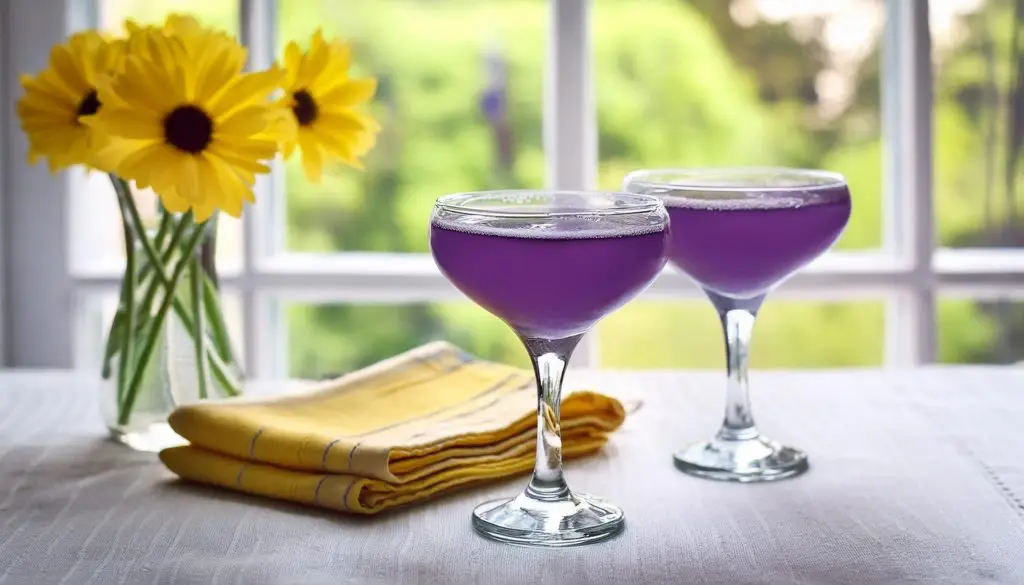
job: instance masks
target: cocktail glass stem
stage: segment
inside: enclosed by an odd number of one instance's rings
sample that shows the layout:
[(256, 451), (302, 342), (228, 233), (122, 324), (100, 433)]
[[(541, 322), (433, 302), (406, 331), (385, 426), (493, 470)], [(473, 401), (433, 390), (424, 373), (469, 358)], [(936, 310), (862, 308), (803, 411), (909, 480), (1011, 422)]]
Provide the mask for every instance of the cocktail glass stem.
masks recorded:
[(525, 492), (527, 497), (546, 502), (569, 499), (570, 492), (562, 473), (562, 450), (560, 420), (561, 387), (568, 362), (582, 335), (576, 335), (563, 339), (553, 340), (522, 338), (529, 354), (537, 381), (538, 397), (536, 460), (533, 476)]
[(725, 414), (723, 424), (718, 434), (719, 438), (732, 441), (752, 439), (758, 435), (750, 405), (748, 382), (748, 350), (757, 312), (744, 309), (726, 309), (719, 312), (725, 336), (728, 376)]
[(781, 445), (762, 436), (755, 425), (749, 398), (748, 375), (749, 348), (757, 314), (766, 295), (743, 299), (726, 297), (710, 291), (705, 292), (718, 312), (724, 333), (727, 361), (727, 380), (725, 413), (722, 425), (714, 439), (687, 447), (675, 454), (675, 463), (680, 470), (696, 476), (727, 481), (756, 482), (776, 480), (796, 476), (808, 469), (807, 456), (799, 450)]
[(571, 491), (564, 478), (562, 467), (562, 449), (560, 419), (561, 387), (570, 356), (581, 338), (581, 334), (559, 339), (521, 338), (531, 358), (537, 382), (538, 400), (536, 457), (533, 475), (525, 490), (515, 498), (487, 502), (474, 509), (473, 526), (477, 532), (489, 538), (514, 544), (544, 546), (570, 546), (603, 540), (620, 532), (624, 524), (624, 513), (616, 506), (596, 497)]

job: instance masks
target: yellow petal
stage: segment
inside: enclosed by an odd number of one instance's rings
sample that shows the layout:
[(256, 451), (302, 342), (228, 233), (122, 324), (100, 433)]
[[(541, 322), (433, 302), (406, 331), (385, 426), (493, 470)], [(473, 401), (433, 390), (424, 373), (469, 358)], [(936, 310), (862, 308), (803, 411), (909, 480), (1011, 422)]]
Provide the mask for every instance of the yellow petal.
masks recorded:
[(260, 133), (268, 127), (269, 123), (267, 115), (268, 107), (264, 105), (250, 106), (237, 110), (215, 125), (214, 131), (215, 135), (224, 134), (235, 136), (249, 136)]
[(212, 55), (206, 58), (200, 68), (196, 85), (195, 99), (200, 103), (204, 103), (209, 100), (235, 75), (241, 70), (238, 63), (233, 59), (231, 51), (223, 50), (213, 51)]
[(190, 202), (178, 196), (175, 190), (171, 188), (167, 188), (157, 193), (164, 207), (169, 211), (173, 213), (183, 213), (189, 210), (191, 206)]
[(244, 74), (237, 76), (227, 84), (206, 104), (207, 110), (217, 119), (222, 119), (237, 110), (258, 102), (265, 102), (271, 93), (276, 90), (283, 73), (278, 69), (272, 68), (266, 71)]
[(100, 114), (95, 117), (98, 122), (83, 117), (83, 123), (95, 123), (107, 133), (118, 137), (130, 139), (143, 139), (162, 140), (165, 134), (163, 126), (158, 118), (146, 115), (140, 111), (125, 109), (103, 108)]
[(199, 180), (198, 173), (197, 157), (185, 155), (181, 160), (181, 168), (176, 179), (174, 187), (179, 196), (193, 204), (202, 203), (205, 197)]
[(319, 183), (321, 179), (323, 163), (319, 147), (315, 140), (306, 132), (301, 132), (299, 136), (299, 143), (302, 150), (302, 160), (304, 172), (307, 180), (313, 183)]
[(287, 73), (285, 78), (282, 84), (284, 89), (290, 93), (299, 89), (295, 84), (297, 79), (303, 56), (302, 52), (298, 45), (295, 41), (290, 41), (285, 49), (284, 62), (284, 67)]
[(207, 164), (209, 164), (210, 172), (215, 178), (219, 193), (219, 206), (223, 211), (236, 218), (241, 216), (243, 209), (243, 202), (251, 199), (251, 187), (242, 183), (237, 176), (229, 166), (212, 158)]
[(255, 160), (251, 157), (247, 157), (236, 153), (224, 148), (212, 147), (209, 151), (209, 155), (219, 158), (227, 164), (237, 169), (243, 170), (251, 174), (265, 174), (271, 171), (270, 167)]
[(211, 203), (204, 203), (200, 204), (193, 204), (192, 206), (193, 220), (198, 224), (202, 224), (210, 218), (215, 210), (215, 206)]
[(328, 45), (323, 42), (322, 33), (318, 30), (312, 37), (309, 48), (303, 55), (299, 63), (294, 84), (296, 89), (310, 89), (317, 79), (325, 70), (329, 66), (331, 54)]
[(62, 45), (56, 45), (51, 52), (51, 63), (54, 70), (60, 78), (64, 85), (72, 92), (76, 94), (84, 94), (89, 91), (89, 87), (81, 72), (76, 66), (74, 58), (67, 47)]
[(316, 140), (335, 156), (346, 160), (355, 158), (357, 139), (351, 134), (333, 132), (323, 126), (315, 126), (310, 130), (315, 136)]
[(365, 132), (376, 132), (379, 128), (376, 122), (370, 117), (351, 111), (326, 111), (319, 114), (317, 121), (318, 125), (337, 133), (357, 134), (361, 134)]
[(350, 80), (335, 87), (321, 96), (317, 99), (318, 104), (322, 104), (324, 108), (351, 107), (369, 101), (376, 92), (377, 84), (376, 79)]
[(123, 178), (136, 181), (139, 186), (146, 188), (154, 185), (153, 180), (155, 173), (163, 168), (166, 163), (166, 146), (158, 142), (151, 142), (135, 150), (123, 158), (117, 165), (117, 172)]

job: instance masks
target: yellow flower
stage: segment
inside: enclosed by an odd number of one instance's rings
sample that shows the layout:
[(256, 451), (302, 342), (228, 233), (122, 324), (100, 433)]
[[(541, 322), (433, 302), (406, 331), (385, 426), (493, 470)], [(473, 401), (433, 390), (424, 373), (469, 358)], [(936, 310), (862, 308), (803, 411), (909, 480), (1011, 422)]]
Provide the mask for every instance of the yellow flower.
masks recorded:
[(208, 48), (208, 44), (222, 45), (219, 50), (230, 48), (232, 57), (244, 61), (246, 56), (246, 51), (229, 35), (219, 30), (202, 26), (193, 16), (173, 13), (166, 18), (163, 26), (141, 25), (130, 19), (125, 21), (124, 26), (127, 33), (127, 54), (143, 54), (150, 55), (154, 47), (151, 41), (152, 35), (159, 34), (174, 37), (186, 38), (190, 41), (185, 44), (186, 49), (191, 51), (196, 57)]
[(53, 46), (47, 68), (34, 76), (22, 76), (21, 83), (25, 93), (18, 102), (17, 109), (22, 128), (29, 140), (29, 162), (33, 164), (41, 157), (46, 157), (52, 172), (80, 164), (90, 167), (99, 166), (95, 155), (101, 139), (84, 121), (101, 109), (102, 101), (98, 98), (97, 85), (101, 79), (118, 69), (123, 56), (123, 42), (108, 40), (93, 30), (71, 35), (65, 44)]
[(371, 99), (376, 89), (376, 79), (351, 79), (348, 70), (351, 60), (350, 48), (342, 42), (326, 42), (319, 30), (313, 35), (308, 52), (303, 53), (295, 42), (290, 42), (285, 51), (286, 78), (283, 86), (286, 93), (279, 104), (291, 111), (286, 121), (291, 128), (281, 136), (284, 157), (289, 159), (297, 146), (301, 149), (305, 174), (310, 181), (319, 181), (324, 164), (339, 161), (361, 168), (360, 158), (374, 146), (379, 126), (372, 117), (355, 109)]
[(245, 51), (239, 51), (236, 44), (222, 42), (220, 35), (194, 34), (168, 36), (157, 31), (140, 31), (135, 41), (148, 49), (127, 55), (123, 73), (99, 87), (99, 97), (105, 106), (89, 123), (110, 137), (107, 156), (118, 161), (115, 171), (125, 179), (134, 180), (139, 187), (154, 189), (169, 212), (184, 212), (191, 209), (196, 222), (205, 221), (217, 208), (235, 217), (241, 216), (244, 201), (253, 201), (254, 175), (271, 170), (263, 163), (276, 155), (276, 143), (264, 135), (274, 108), (269, 99), (281, 80), (282, 72), (276, 67), (264, 72), (242, 74)]

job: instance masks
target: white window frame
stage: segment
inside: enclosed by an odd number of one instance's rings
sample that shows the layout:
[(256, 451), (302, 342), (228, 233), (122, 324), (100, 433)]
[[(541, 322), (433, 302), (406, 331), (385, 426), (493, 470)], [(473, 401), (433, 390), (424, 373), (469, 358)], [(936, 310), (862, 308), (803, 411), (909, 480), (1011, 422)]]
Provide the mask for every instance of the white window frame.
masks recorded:
[[(932, 191), (932, 59), (927, 0), (888, 0), (886, 10), (882, 86), (885, 224), (883, 248), (869, 252), (831, 252), (790, 280), (774, 297), (822, 300), (882, 299), (886, 304), (885, 364), (896, 368), (937, 361), (936, 296), (1024, 299), (1024, 250), (936, 249)], [(15, 122), (0, 128), (3, 158), (0, 162), (0, 267), (0, 366), (63, 367), (82, 364), (75, 309), (89, 292), (117, 290), (118, 273), (106, 271), (73, 274), (69, 269), (68, 201), (72, 178), (51, 176), (43, 166), (24, 165), (26, 142)], [(349, 253), (330, 255), (288, 254), (281, 252), (284, 214), (276, 211), (283, 204), (282, 172), (257, 183), (259, 205), (249, 209), (243, 219), (244, 263), (240, 272), (222, 275), (226, 287), (242, 295), (245, 326), (244, 353), (249, 373), (256, 377), (287, 375), (287, 341), (278, 304), (282, 301), (395, 303), (462, 299), (458, 292), (442, 277), (427, 254)], [(547, 158), (547, 185), (559, 189), (592, 189), (597, 167), (596, 111), (593, 91), (589, 19), (593, 0), (550, 0), (550, 33), (544, 97), (544, 145)], [(0, 4), (0, 105), (11, 114), (20, 91), (16, 75), (43, 67), (50, 47), (84, 22), (95, 22), (94, 0), (6, 0)], [(241, 0), (241, 29), (254, 66), (264, 66), (273, 60), (274, 0)], [(666, 299), (698, 298), (701, 294), (687, 279), (668, 269), (643, 297)], [(574, 367), (599, 366), (597, 343), (591, 334), (574, 359)]]

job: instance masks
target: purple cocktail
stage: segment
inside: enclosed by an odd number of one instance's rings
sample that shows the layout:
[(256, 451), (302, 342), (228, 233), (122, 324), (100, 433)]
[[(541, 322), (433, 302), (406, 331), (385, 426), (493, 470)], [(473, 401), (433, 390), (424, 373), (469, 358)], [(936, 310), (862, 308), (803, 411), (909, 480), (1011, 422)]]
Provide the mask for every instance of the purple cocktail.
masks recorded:
[(702, 170), (648, 170), (631, 173), (625, 181), (625, 191), (658, 195), (666, 205), (672, 228), (668, 255), (673, 264), (702, 287), (719, 313), (726, 337), (729, 381), (725, 420), (715, 439), (685, 448), (674, 456), (678, 468), (694, 475), (716, 479), (748, 482), (780, 479), (800, 474), (808, 468), (806, 454), (763, 437), (755, 427), (747, 394), (747, 350), (756, 314), (769, 291), (830, 248), (844, 230), (852, 211), (849, 191), (843, 176), (827, 172), (784, 169), (710, 169)]
[(562, 546), (598, 541), (618, 533), (624, 524), (621, 509), (596, 497), (570, 492), (562, 476), (559, 414), (561, 383), (569, 357), (586, 330), (649, 286), (663, 268), (668, 240), (668, 214), (656, 197), (618, 193), (590, 193), (527, 191), (505, 191), (453, 195), (437, 200), (430, 226), (430, 247), (437, 266), (458, 289), (516, 331), (530, 355), (538, 381), (538, 432), (536, 468), (527, 489), (518, 497), (483, 503), (474, 510), (473, 525), (480, 534), (498, 540), (522, 544)]
[(763, 294), (820, 255), (834, 243), (845, 227), (851, 212), (850, 196), (846, 186), (827, 187), (807, 193), (744, 199), (693, 199), (684, 195), (663, 197), (672, 225), (681, 228), (672, 232), (668, 255), (674, 265), (706, 288), (726, 296), (748, 298)]
[(661, 226), (637, 228), (610, 219), (599, 226), (555, 225), (551, 231), (536, 233), (521, 229), (474, 225), (469, 227), (438, 222), (432, 223), (430, 243), (437, 265), (452, 283), (475, 302), (507, 323), (522, 336), (559, 339), (583, 333), (603, 316), (616, 309), (646, 287), (665, 263), (666, 232)]

